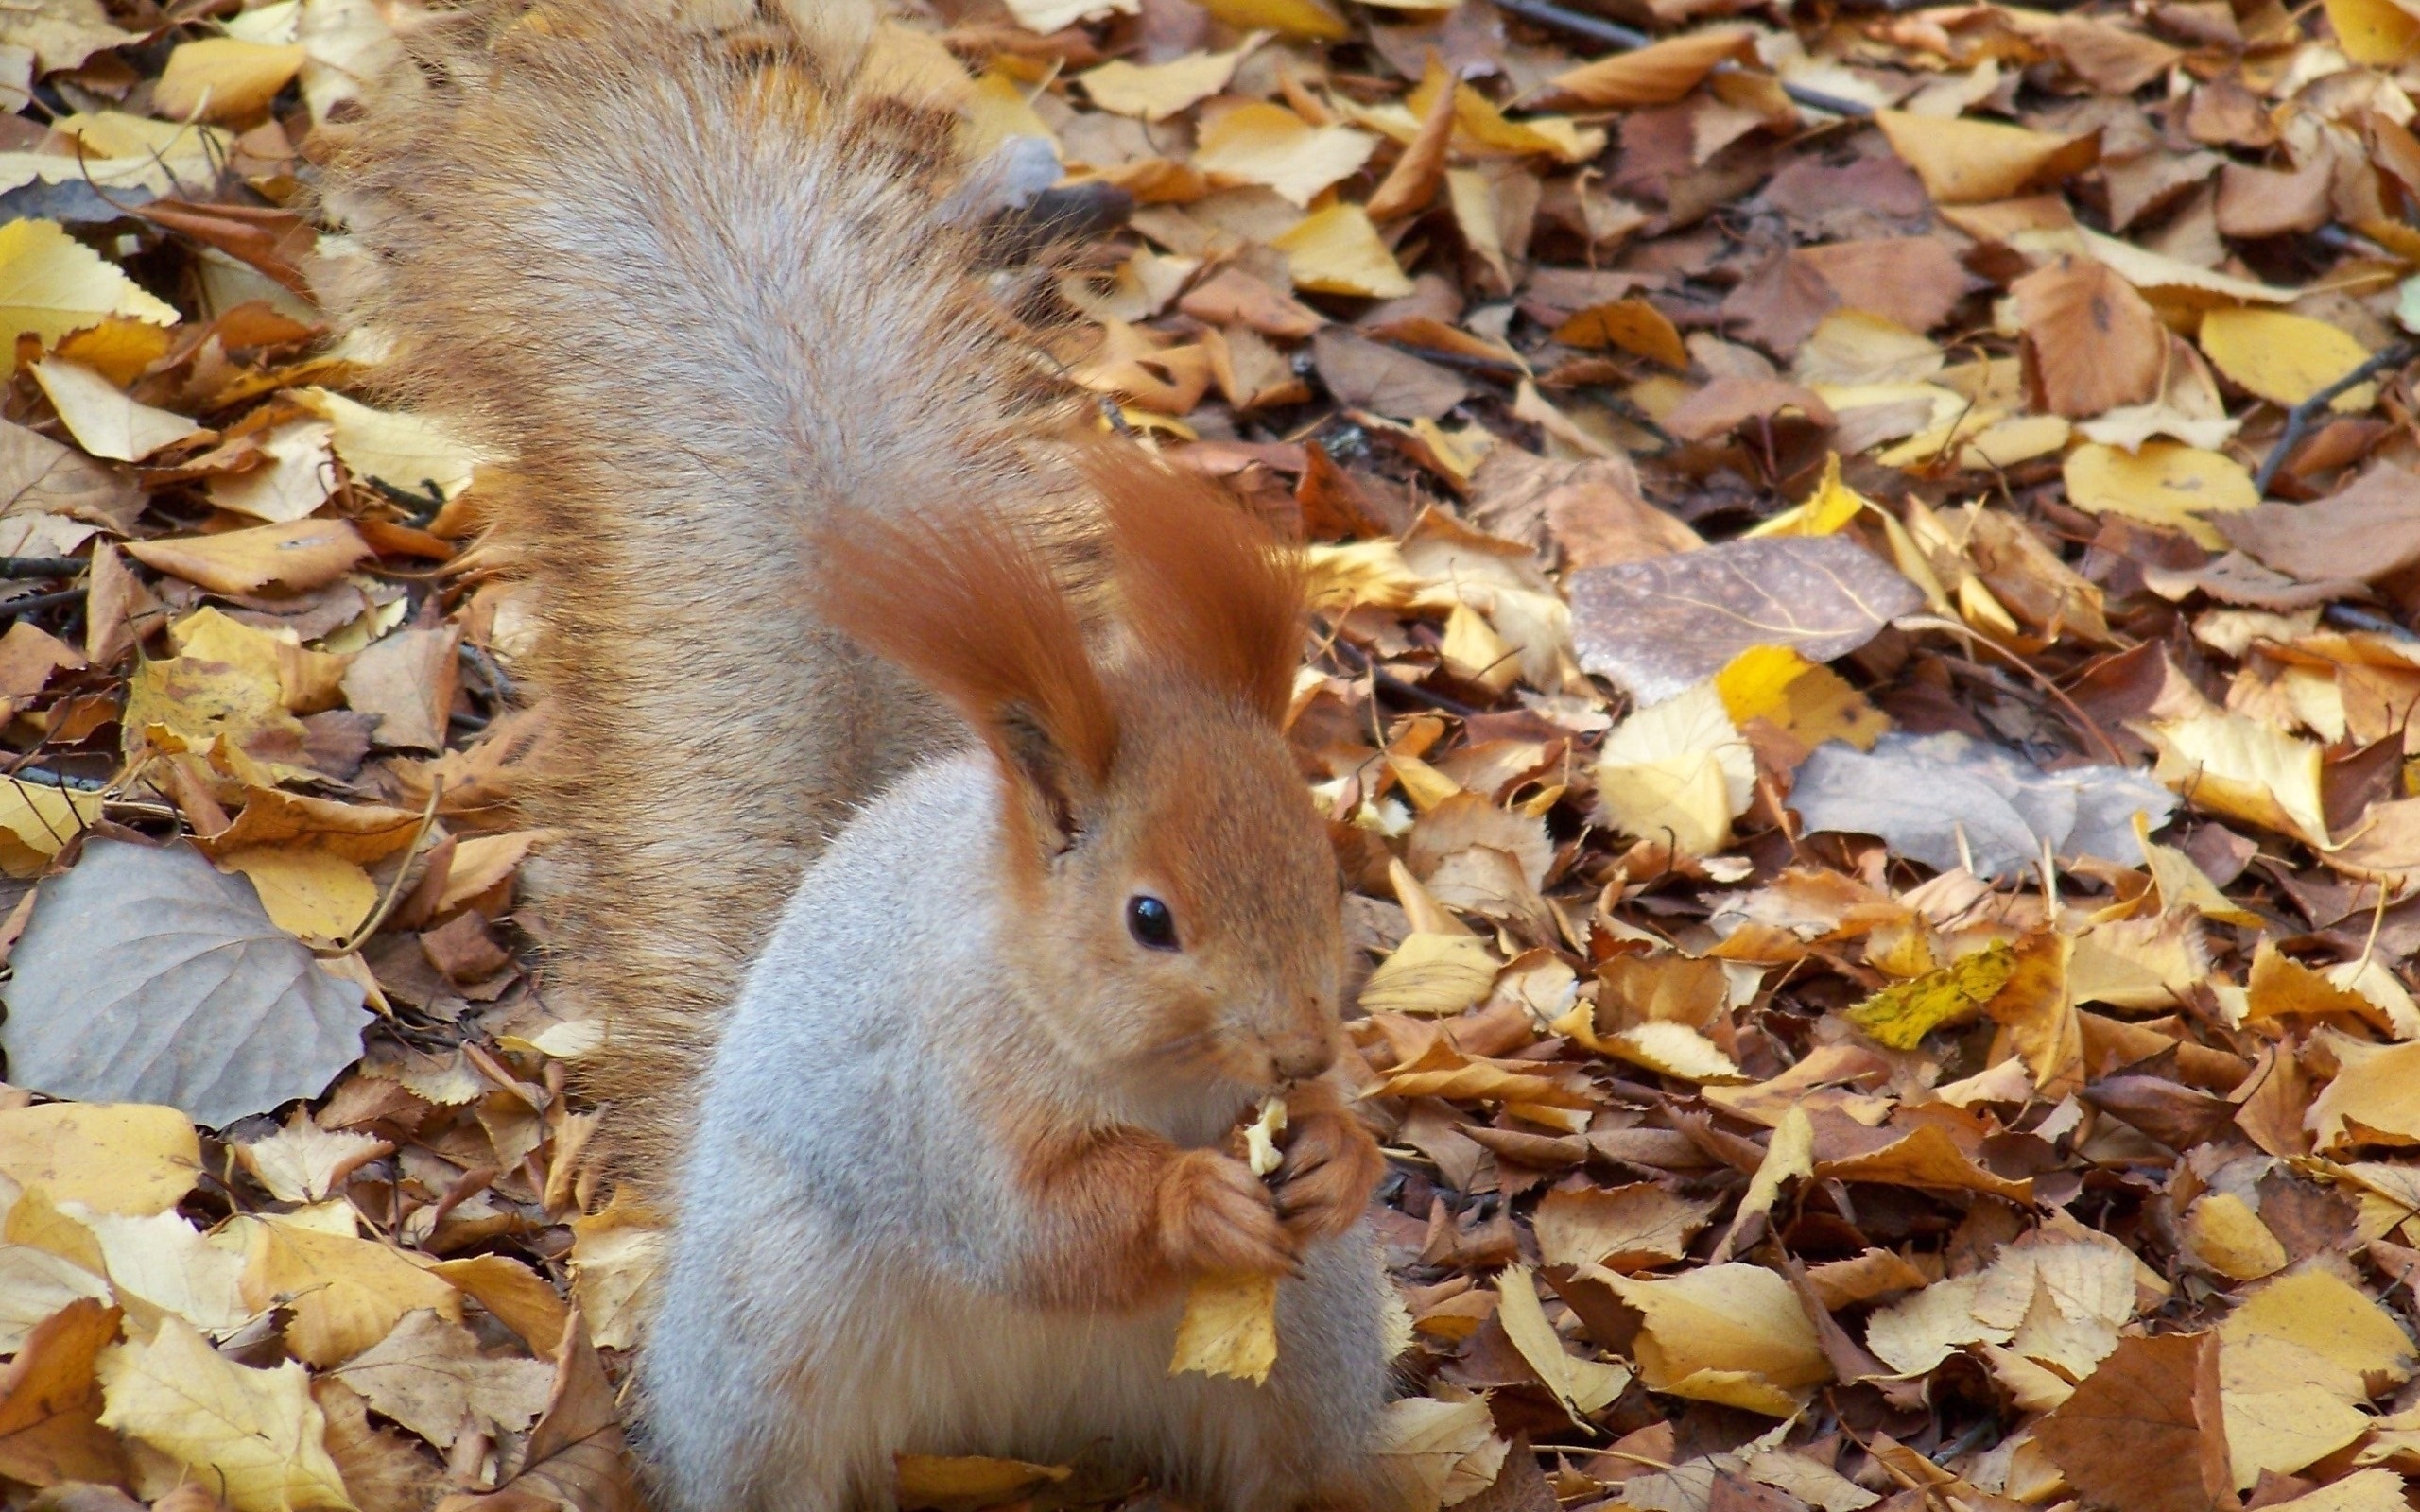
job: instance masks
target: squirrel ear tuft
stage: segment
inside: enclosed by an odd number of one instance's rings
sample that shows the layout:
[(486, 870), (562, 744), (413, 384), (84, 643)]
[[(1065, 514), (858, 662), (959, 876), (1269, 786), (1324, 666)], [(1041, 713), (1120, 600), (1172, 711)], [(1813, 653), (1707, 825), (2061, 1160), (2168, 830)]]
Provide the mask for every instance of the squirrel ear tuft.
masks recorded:
[(818, 533), (820, 610), (829, 623), (912, 676), (957, 708), (987, 743), (1021, 797), (1042, 849), (1056, 851), (1074, 839), (1078, 813), (1108, 779), (1118, 741), (1117, 725), (1074, 610), (1033, 544), (1011, 524), (979, 509), (943, 517), (921, 512), (885, 518), (865, 510), (842, 515)]
[(1103, 445), (1087, 448), (1079, 464), (1101, 498), (1114, 542), (1127, 624), (1151, 658), (1240, 701), (1273, 724), (1283, 719), (1302, 654), (1306, 613), (1302, 572), (1272, 533), (1210, 481), (1167, 468), (1135, 448)]

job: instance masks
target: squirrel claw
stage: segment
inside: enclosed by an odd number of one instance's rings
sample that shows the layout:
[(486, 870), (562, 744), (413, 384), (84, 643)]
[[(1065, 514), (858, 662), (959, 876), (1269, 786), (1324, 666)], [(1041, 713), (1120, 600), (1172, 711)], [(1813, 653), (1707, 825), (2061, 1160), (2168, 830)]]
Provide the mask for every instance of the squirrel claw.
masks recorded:
[(1275, 1209), (1286, 1228), (1299, 1238), (1317, 1239), (1342, 1233), (1362, 1216), (1384, 1169), (1384, 1159), (1368, 1131), (1346, 1112), (1322, 1109), (1299, 1118), (1290, 1133), (1284, 1160), (1274, 1177)]
[(1179, 1157), (1162, 1184), (1160, 1201), (1162, 1242), (1167, 1259), (1179, 1271), (1236, 1274), (1292, 1274), (1297, 1266), (1294, 1240), (1278, 1215), (1270, 1192), (1243, 1162), (1215, 1151), (1195, 1149)]

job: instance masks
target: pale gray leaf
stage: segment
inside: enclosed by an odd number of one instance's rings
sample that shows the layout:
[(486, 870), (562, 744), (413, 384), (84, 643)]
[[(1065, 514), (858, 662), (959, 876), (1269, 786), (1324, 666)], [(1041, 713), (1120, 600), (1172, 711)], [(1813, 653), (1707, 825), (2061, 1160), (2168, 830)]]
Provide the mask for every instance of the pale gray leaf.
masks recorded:
[(1870, 833), (1882, 839), (1893, 853), (1944, 871), (1961, 866), (1961, 834), (1977, 876), (2005, 878), (2038, 861), (2046, 839), (2059, 859), (2092, 858), (2131, 866), (2141, 859), (2131, 827), (2134, 814), (2143, 812), (2156, 830), (2174, 810), (2175, 796), (2144, 775), (2111, 765), (2083, 765), (2044, 773), (2019, 754), (1952, 732), (1919, 737), (1894, 732), (1884, 736), (1870, 753), (1835, 742), (1820, 747), (1799, 768), (1789, 801), (1807, 830)]
[(5, 990), (9, 1013), (0, 1032), (10, 1082), (53, 1095), (87, 1101), (154, 1103), (177, 1108), (201, 1125), (218, 1127), (296, 1098), (314, 1096), (361, 1054), (364, 990), (320, 969), (307, 949), (269, 920), (250, 880), (221, 873), (189, 846), (159, 848), (96, 838), (72, 871), (43, 883), (28, 923), (11, 956), (16, 974)]
[(1891, 620), (1922, 607), (1922, 593), (1896, 571), (1845, 536), (1746, 539), (1669, 556), (1573, 572), (1567, 578), (1576, 645), (1582, 669), (1615, 679), (1642, 705), (1661, 702), (1713, 676), (1741, 651), (1763, 645), (1793, 647), (1812, 662), (1827, 662), (1864, 644)]

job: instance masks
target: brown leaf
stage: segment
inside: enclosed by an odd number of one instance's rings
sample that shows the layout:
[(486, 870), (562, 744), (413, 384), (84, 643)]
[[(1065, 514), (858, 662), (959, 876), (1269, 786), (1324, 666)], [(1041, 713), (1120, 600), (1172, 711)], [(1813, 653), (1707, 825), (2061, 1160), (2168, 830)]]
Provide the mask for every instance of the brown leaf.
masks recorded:
[(1570, 568), (1596, 567), (1664, 557), (1703, 547), (1703, 539), (1685, 524), (1643, 501), (1636, 470), (1627, 457), (1552, 461), (1509, 445), (1498, 445), (1472, 475), (1471, 519), (1494, 533), (1544, 547), (1549, 541), (1561, 546)]
[(1470, 387), (1456, 373), (1343, 328), (1331, 326), (1320, 331), (1313, 338), (1314, 358), (1322, 379), (1339, 402), (1392, 418), (1435, 420), (1467, 397)]
[(2064, 256), (2010, 285), (2026, 337), (2027, 371), (2038, 391), (2041, 408), (2079, 420), (2152, 399), (2160, 389), (2168, 350), (2167, 330), (2142, 295), (2106, 265), (2089, 258)]
[(1413, 141), (1406, 146), (1393, 166), (1365, 204), (1372, 220), (1381, 223), (1415, 214), (1430, 205), (1442, 182), (1456, 117), (1456, 90), (1446, 87), (1445, 72), (1431, 53), (1427, 67), (1434, 76), (1434, 97)]
[(94, 1370), (99, 1352), (116, 1338), (121, 1313), (89, 1298), (78, 1298), (35, 1327), (0, 1380), (0, 1476), (40, 1487), (76, 1481), (125, 1484), (132, 1471), (118, 1435), (98, 1425), (104, 1399)]
[(1836, 419), (1831, 409), (1813, 392), (1795, 384), (1777, 379), (1720, 375), (1675, 406), (1662, 421), (1665, 430), (1685, 440), (1703, 441), (1722, 436), (1752, 420), (1772, 420), (1791, 409), (1819, 426), (1829, 427)]
[(2078, 1385), (2074, 1394), (2035, 1426), (2034, 1441), (2091, 1504), (2135, 1512), (2212, 1512), (2232, 1490), (2232, 1474), (2220, 1395), (2218, 1337), (2205, 1332), (2121, 1339), (2116, 1351)]
[(1841, 306), (1883, 317), (1912, 331), (1927, 332), (1945, 321), (1963, 298), (1979, 284), (1944, 242), (1929, 235), (1833, 243), (1796, 250), (1791, 257), (1815, 270), (1837, 293)]

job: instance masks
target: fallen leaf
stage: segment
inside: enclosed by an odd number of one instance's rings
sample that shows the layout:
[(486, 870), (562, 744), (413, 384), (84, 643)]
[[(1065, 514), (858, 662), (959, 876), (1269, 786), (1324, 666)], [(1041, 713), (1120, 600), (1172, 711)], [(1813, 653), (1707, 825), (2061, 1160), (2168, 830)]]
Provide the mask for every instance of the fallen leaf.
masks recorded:
[(169, 1211), (200, 1178), (202, 1152), (192, 1122), (177, 1108), (138, 1104), (61, 1103), (0, 1110), (0, 1173), (22, 1186), (42, 1186), (55, 1200), (78, 1202), (95, 1211), (139, 1216)]
[(217, 593), (243, 595), (274, 587), (297, 593), (332, 583), (372, 552), (351, 524), (342, 521), (304, 520), (203, 536), (130, 542), (125, 550), (147, 565)]
[(1716, 1205), (1712, 1200), (1679, 1196), (1652, 1183), (1635, 1183), (1615, 1188), (1556, 1189), (1540, 1200), (1534, 1218), (1542, 1263), (1549, 1266), (1597, 1266), (1626, 1272), (1669, 1264), (1685, 1257), (1689, 1239), (1708, 1223)]
[(121, 1442), (97, 1423), (104, 1402), (95, 1368), (98, 1356), (116, 1337), (121, 1314), (90, 1299), (78, 1299), (33, 1329), (0, 1380), (0, 1473), (14, 1481), (37, 1486), (52, 1486), (66, 1482), (123, 1484), (130, 1469)]
[(1963, 205), (2014, 198), (2031, 189), (2053, 184), (2093, 165), (2100, 154), (2098, 134), (2066, 137), (1993, 122), (1927, 118), (1889, 110), (1876, 112), (1874, 118), (1894, 153), (1916, 173), (1933, 200), (1939, 205)]
[(1643, 703), (1662, 702), (1709, 679), (1742, 651), (1760, 645), (1789, 645), (1811, 662), (1827, 662), (1865, 644), (1892, 619), (1920, 608), (1923, 594), (1889, 567), (1850, 540), (1825, 535), (1734, 541), (1663, 558), (1576, 571), (1567, 576), (1576, 644), (1583, 669), (1613, 678)]
[(2034, 1440), (2078, 1490), (2095, 1503), (2146, 1512), (2208, 1512), (2219, 1506), (2233, 1486), (2220, 1400), (2218, 1339), (2209, 1333), (2129, 1338), (2078, 1386), (2074, 1394), (2034, 1427)]
[(1290, 230), (1271, 239), (1269, 245), (1285, 254), (1296, 285), (1309, 291), (1386, 299), (1397, 298), (1412, 293), (1412, 284), (1380, 238), (1367, 214), (1356, 205), (1339, 204), (1314, 213)]
[[(2358, 339), (2336, 325), (2287, 311), (2238, 308), (2214, 310), (2204, 316), (2199, 337), (2203, 352), (2222, 375), (2258, 396), (2284, 406), (2295, 405), (2359, 368), (2372, 353)], [(2330, 407), (2340, 413), (2360, 413), (2375, 405), (2376, 386), (2363, 384), (2331, 400)]]
[(2211, 550), (2223, 549), (2224, 541), (2210, 516), (2254, 508), (2259, 501), (2249, 472), (2225, 455), (2167, 441), (2149, 441), (2133, 453), (2094, 442), (2079, 447), (2065, 460), (2065, 478), (2070, 502), (2084, 510), (2117, 515), (2178, 531)]
[[(111, 317), (124, 317), (162, 326), (176, 324), (180, 318), (174, 307), (144, 291), (120, 270), (74, 239), (55, 221), (21, 218), (0, 226), (0, 329), (10, 335), (31, 332), (46, 346), (73, 331), (93, 326)], [(0, 350), (0, 373), (15, 369), (14, 346)]]
[(493, 1436), (525, 1431), (547, 1405), (554, 1367), (540, 1360), (487, 1357), (469, 1330), (431, 1310), (415, 1310), (406, 1314), (384, 1338), (342, 1363), (333, 1373), (362, 1395), (372, 1407), (441, 1448), (450, 1448), (462, 1432), (485, 1432)]
[(2175, 800), (2155, 783), (2119, 766), (2082, 765), (2044, 774), (2014, 754), (1954, 733), (1920, 737), (1895, 732), (1882, 736), (1868, 753), (1837, 743), (1818, 748), (1800, 768), (1789, 801), (1808, 830), (1876, 833), (1894, 852), (1944, 871), (1962, 868), (1985, 878), (2004, 877), (2038, 864), (2046, 840), (2057, 855), (2123, 861), (2139, 852), (2133, 833), (2134, 815), (2143, 813), (2154, 828), (2165, 823)]
[(1759, 1266), (1735, 1263), (1701, 1267), (1666, 1280), (1646, 1280), (1611, 1276), (1606, 1283), (1645, 1319), (1634, 1350), (1641, 1378), (1651, 1390), (1721, 1403), (1774, 1417), (1789, 1417), (1800, 1409), (1799, 1393), (1831, 1379), (1833, 1374), (1796, 1293), (1783, 1278)]
[(88, 845), (78, 868), (44, 887), (13, 954), (7, 1024), (0, 1031), (12, 1075), (25, 1085), (79, 1100), (164, 1103), (209, 1128), (320, 1091), (360, 1054), (363, 989), (320, 970), (307, 951), (269, 922), (248, 881), (223, 876), (192, 850), (99, 839)]
[(249, 1369), (217, 1354), (201, 1335), (178, 1319), (168, 1318), (148, 1343), (117, 1345), (102, 1354), (97, 1370), (108, 1400), (99, 1422), (140, 1440), (202, 1477), (235, 1512), (285, 1512), (294, 1508), (352, 1506), (340, 1476), (321, 1442), (326, 1419), (310, 1397), (304, 1368), (290, 1360), (272, 1370)]

